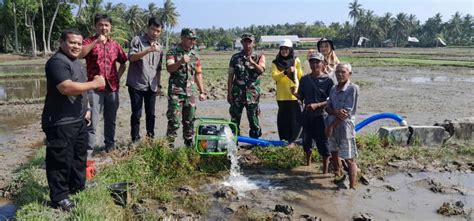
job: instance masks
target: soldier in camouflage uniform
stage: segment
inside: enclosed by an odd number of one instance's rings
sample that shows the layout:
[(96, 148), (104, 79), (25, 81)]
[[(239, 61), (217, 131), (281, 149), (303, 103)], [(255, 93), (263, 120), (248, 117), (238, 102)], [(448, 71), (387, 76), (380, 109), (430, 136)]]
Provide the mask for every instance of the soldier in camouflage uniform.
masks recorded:
[(253, 35), (249, 33), (246, 33), (241, 36), (241, 42), (243, 47), (242, 51), (233, 55), (229, 63), (228, 80), (228, 92), (227, 99), (230, 105), (229, 112), (231, 116), (231, 121), (236, 124), (240, 131), (240, 124), (243, 108), (246, 108), (250, 127), (249, 136), (255, 138), (261, 137), (261, 129), (259, 123), (258, 115), (260, 114), (259, 104), (260, 92), (260, 76), (265, 72), (265, 57), (263, 54), (259, 54), (253, 51), (253, 47), (255, 46), (255, 39)]
[(199, 98), (202, 102), (206, 97), (203, 87), (202, 80), (202, 71), (200, 58), (196, 51), (193, 49), (197, 38), (195, 31), (185, 27), (181, 32), (181, 43), (176, 47), (168, 51), (166, 58), (166, 66), (167, 70), (170, 74), (168, 92), (168, 110), (166, 114), (168, 119), (167, 132), (167, 136), (171, 146), (175, 145), (174, 144), (181, 121), (183, 125), (183, 135), (185, 146), (191, 146), (194, 133), (194, 124), (196, 105), (197, 88), (199, 91)]

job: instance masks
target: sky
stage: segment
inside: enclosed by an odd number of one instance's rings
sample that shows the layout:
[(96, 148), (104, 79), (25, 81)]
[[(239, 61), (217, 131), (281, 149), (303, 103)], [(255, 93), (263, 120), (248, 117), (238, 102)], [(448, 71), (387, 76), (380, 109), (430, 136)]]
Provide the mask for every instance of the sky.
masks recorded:
[[(251, 25), (261, 25), (280, 24), (302, 22), (313, 23), (316, 21), (321, 21), (328, 25), (333, 22), (337, 22), (342, 23), (351, 19), (348, 16), (348, 4), (353, 0), (174, 0), (178, 13), (180, 14), (176, 31), (184, 27), (199, 28), (210, 28), (214, 26), (217, 28), (247, 27)], [(416, 15), (419, 20), (423, 23), (430, 17), (434, 16), (438, 11), (443, 17), (443, 21), (448, 21), (457, 10), (463, 15), (468, 14), (474, 15), (474, 0), (359, 0), (359, 4), (365, 9), (373, 10), (379, 17), (386, 12), (390, 12), (394, 15), (400, 12)], [(143, 0), (104, 0), (104, 2), (111, 2), (115, 4), (121, 2), (127, 5), (132, 5), (136, 4), (143, 8), (147, 8), (149, 1)], [(162, 7), (164, 0), (154, 1), (156, 5)]]

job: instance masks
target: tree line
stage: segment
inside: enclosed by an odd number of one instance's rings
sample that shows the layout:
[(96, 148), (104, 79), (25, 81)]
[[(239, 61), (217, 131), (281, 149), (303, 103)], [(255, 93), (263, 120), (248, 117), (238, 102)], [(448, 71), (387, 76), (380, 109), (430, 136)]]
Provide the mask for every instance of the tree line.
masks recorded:
[[(113, 28), (112, 37), (125, 46), (129, 39), (143, 31), (149, 18), (155, 16), (159, 17), (165, 26), (162, 41), (167, 46), (179, 42), (179, 32), (173, 34), (173, 29), (178, 23), (179, 15), (172, 0), (166, 0), (161, 8), (154, 3), (149, 3), (146, 8), (141, 8), (137, 5), (132, 5), (105, 3), (101, 0), (3, 0), (0, 4), (0, 52), (29, 53), (33, 55), (50, 53), (56, 46), (61, 30), (67, 27), (78, 27), (87, 36), (94, 33), (93, 17), (96, 13), (101, 12), (111, 15), (113, 19)], [(422, 23), (415, 15), (401, 12), (394, 15), (388, 12), (378, 16), (371, 10), (364, 9), (358, 0), (348, 3), (348, 15), (351, 20), (343, 23), (335, 22), (327, 25), (320, 21), (316, 21), (312, 23), (301, 22), (293, 24), (261, 25), (255, 25), (225, 29), (215, 27), (203, 29), (196, 29), (199, 38), (197, 43), (206, 47), (231, 48), (235, 40), (242, 32), (250, 32), (256, 35), (257, 40), (263, 35), (297, 35), (301, 37), (327, 37), (331, 39), (340, 47), (355, 47), (360, 36), (369, 39), (363, 46), (368, 47), (376, 47), (391, 46), (400, 47), (409, 46), (430, 47), (437, 46), (439, 38), (451, 46), (474, 46), (474, 20), (471, 14), (462, 15), (458, 11), (445, 22), (439, 12)], [(419, 43), (411, 44), (407, 41), (409, 36), (419, 38)]]

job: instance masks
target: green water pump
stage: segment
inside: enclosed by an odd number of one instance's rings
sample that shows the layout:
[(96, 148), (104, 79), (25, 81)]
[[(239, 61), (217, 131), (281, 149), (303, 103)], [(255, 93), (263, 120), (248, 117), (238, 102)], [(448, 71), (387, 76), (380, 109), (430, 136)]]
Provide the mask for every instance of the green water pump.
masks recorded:
[(237, 145), (237, 136), (233, 135), (233, 130), (236, 134), (238, 129), (235, 124), (228, 120), (223, 118), (209, 118), (203, 117), (201, 118), (196, 118), (195, 125), (195, 136), (194, 143), (195, 149), (199, 154), (204, 155), (225, 155), (230, 145)]

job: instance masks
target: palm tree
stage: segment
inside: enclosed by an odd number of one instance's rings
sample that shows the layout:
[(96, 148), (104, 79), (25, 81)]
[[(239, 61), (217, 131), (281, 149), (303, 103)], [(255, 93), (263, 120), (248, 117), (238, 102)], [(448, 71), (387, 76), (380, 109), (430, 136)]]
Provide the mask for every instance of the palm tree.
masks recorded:
[(474, 20), (472, 15), (468, 14), (466, 14), (463, 18), (462, 24), (463, 30), (463, 36), (462, 38), (464, 43), (462, 44), (469, 44), (470, 41), (472, 46), (473, 44), (473, 43), (471, 39), (471, 36), (474, 36)]
[(395, 47), (397, 47), (399, 37), (401, 37), (406, 33), (407, 21), (407, 15), (404, 13), (398, 13), (395, 18), (394, 24), (393, 29), (394, 27), (395, 37)]
[(349, 10), (350, 8), (349, 15), (349, 16), (352, 20), (353, 18), (353, 27), (352, 42), (352, 46), (354, 46), (355, 32), (356, 24), (361, 14), (362, 10), (362, 5), (358, 3), (358, 0), (354, 0), (354, 2), (350, 3), (349, 4)]
[(150, 18), (155, 17), (160, 17), (160, 13), (161, 13), (160, 9), (157, 7), (155, 3), (149, 3), (148, 6), (147, 10), (145, 10), (145, 22), (147, 22)]
[(161, 20), (165, 27), (166, 35), (167, 33), (166, 40), (166, 50), (168, 50), (169, 46), (169, 39), (171, 34), (171, 30), (176, 26), (178, 22), (177, 19), (179, 17), (179, 13), (177, 11), (176, 13), (176, 8), (172, 0), (166, 0), (160, 14), (161, 16)]
[(446, 30), (446, 36), (448, 36), (448, 40), (456, 44), (459, 43), (460, 37), (463, 31), (463, 27), (462, 23), (463, 23), (461, 15), (459, 12), (456, 12), (447, 23)]
[[(83, 8), (81, 14), (80, 12), (79, 17), (76, 18), (79, 24), (84, 28), (87, 33), (83, 33), (83, 34), (88, 35), (90, 35), (94, 33), (94, 29), (93, 31), (92, 28), (94, 25), (94, 15), (102, 11), (102, 4), (103, 0), (87, 0), (87, 6)], [(81, 1), (83, 0), (79, 0), (79, 2)]]
[(393, 25), (393, 21), (392, 14), (388, 12), (386, 12), (381, 18), (380, 16), (378, 23), (381, 30), (382, 35), (381, 38), (382, 42), (389, 39), (386, 38), (388, 38), (390, 31), (391, 30)]
[(131, 37), (138, 35), (144, 26), (144, 23), (142, 18), (143, 12), (143, 10), (137, 5), (133, 5), (126, 11), (125, 18), (125, 22), (129, 27), (131, 31)]
[(411, 14), (408, 16), (407, 23), (407, 33), (410, 37), (412, 35), (414, 30), (418, 27), (420, 22), (419, 21), (416, 17), (416, 15)]

